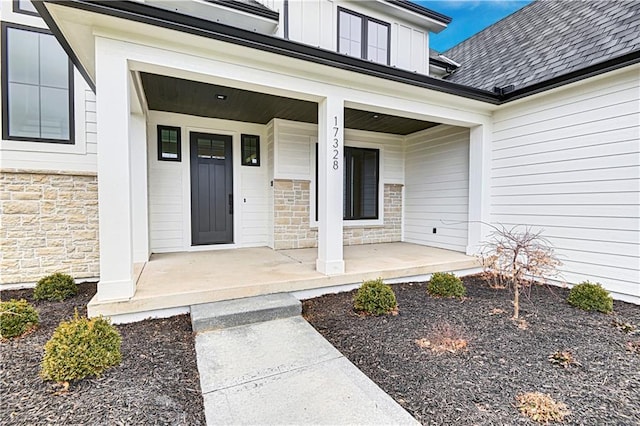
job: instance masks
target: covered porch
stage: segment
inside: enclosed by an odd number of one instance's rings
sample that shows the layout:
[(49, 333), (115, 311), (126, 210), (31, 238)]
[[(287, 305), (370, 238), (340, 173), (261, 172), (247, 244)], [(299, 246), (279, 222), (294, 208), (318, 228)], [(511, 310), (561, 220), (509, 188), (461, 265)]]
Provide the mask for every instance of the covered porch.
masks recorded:
[(153, 254), (148, 262), (136, 265), (137, 285), (136, 293), (130, 300), (121, 302), (99, 302), (93, 299), (88, 307), (90, 315), (116, 316), (143, 312), (148, 316), (153, 311), (172, 309), (187, 310), (190, 305), (281, 292), (299, 292), (298, 296), (313, 295), (316, 289), (318, 293), (350, 289), (349, 285), (357, 286), (364, 280), (382, 278), (388, 281), (399, 279), (423, 279), (426, 274), (444, 271), (471, 272), (479, 267), (476, 258), (458, 252), (408, 243), (391, 243), (344, 246), (345, 274), (328, 276), (316, 271), (317, 248), (275, 250), (265, 247), (232, 249), (209, 251)]
[[(100, 280), (96, 296), (89, 306), (89, 315), (115, 315), (187, 308), (193, 304), (269, 293), (298, 291), (360, 283), (371, 278), (399, 279), (441, 271), (458, 271), (476, 266), (472, 256), (485, 233), (482, 223), (488, 223), (488, 182), (491, 134), (491, 118), (480, 101), (444, 91), (432, 79), (406, 84), (414, 74), (391, 75), (397, 71), (381, 65), (372, 74), (341, 54), (304, 48), (305, 57), (291, 57), (271, 50), (273, 39), (246, 32), (245, 37), (257, 37), (255, 46), (236, 45), (220, 32), (228, 29), (222, 26), (195, 34), (92, 10), (73, 10), (65, 5), (47, 3), (61, 28), (78, 34), (71, 41), (96, 89), (100, 260)], [(331, 56), (331, 62), (306, 60), (312, 54)], [(302, 47), (284, 41), (288, 50)]]

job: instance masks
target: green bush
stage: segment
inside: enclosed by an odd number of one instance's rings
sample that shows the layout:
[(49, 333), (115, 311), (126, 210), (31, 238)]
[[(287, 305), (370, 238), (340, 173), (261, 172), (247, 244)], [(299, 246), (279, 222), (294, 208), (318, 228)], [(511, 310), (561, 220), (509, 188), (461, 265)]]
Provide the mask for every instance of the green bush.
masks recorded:
[(354, 309), (374, 315), (380, 315), (389, 313), (397, 308), (397, 301), (394, 293), (391, 287), (383, 283), (382, 278), (374, 280), (365, 281), (356, 293), (354, 300)]
[(598, 283), (593, 283), (586, 281), (575, 286), (571, 289), (567, 300), (569, 304), (578, 308), (588, 311), (596, 311), (604, 313), (610, 313), (613, 309), (613, 299), (605, 289)]
[(41, 368), (41, 377), (46, 380), (65, 382), (90, 376), (98, 377), (108, 368), (119, 365), (122, 359), (121, 352), (121, 336), (115, 327), (102, 317), (89, 319), (84, 317), (79, 317), (76, 310), (75, 319), (61, 322), (54, 332), (52, 337), (44, 346), (44, 356)]
[(57, 301), (62, 301), (76, 295), (78, 291), (78, 288), (73, 278), (67, 274), (59, 273), (55, 273), (39, 280), (34, 291), (34, 299), (38, 300)]
[(427, 291), (431, 296), (442, 297), (463, 297), (466, 293), (466, 289), (460, 279), (451, 273), (434, 273), (431, 278), (427, 286)]
[(0, 302), (0, 337), (5, 338), (11, 338), (20, 336), (33, 329), (39, 324), (39, 316), (34, 307), (30, 305), (25, 299), (18, 300), (12, 299), (9, 301)]

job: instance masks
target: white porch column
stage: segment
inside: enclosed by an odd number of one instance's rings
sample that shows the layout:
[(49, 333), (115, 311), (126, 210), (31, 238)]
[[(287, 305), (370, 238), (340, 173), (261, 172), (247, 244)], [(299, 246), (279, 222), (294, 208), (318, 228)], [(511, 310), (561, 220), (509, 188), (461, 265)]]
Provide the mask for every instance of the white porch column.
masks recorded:
[(141, 113), (132, 113), (130, 116), (130, 123), (131, 173), (132, 214), (133, 260), (134, 263), (143, 263), (149, 260), (148, 206), (147, 182), (147, 142), (146, 123), (145, 116)]
[(133, 296), (135, 289), (133, 278), (132, 197), (131, 151), (129, 141), (130, 116), (129, 79), (127, 62), (122, 53), (111, 47), (109, 40), (96, 37), (96, 93), (98, 153), (97, 158), (98, 180), (100, 264), (100, 280), (98, 284), (97, 297), (99, 301), (128, 299)]
[(469, 179), (468, 216), (468, 244), (465, 251), (469, 255), (477, 254), (481, 244), (487, 237), (490, 229), (486, 224), (491, 222), (490, 212), (491, 160), (492, 126), (488, 123), (470, 128), (469, 165)]
[(318, 125), (318, 256), (316, 263), (316, 269), (326, 275), (344, 274), (343, 243), (343, 180), (344, 166), (343, 161), (344, 125), (344, 100), (338, 97), (330, 96), (319, 102)]

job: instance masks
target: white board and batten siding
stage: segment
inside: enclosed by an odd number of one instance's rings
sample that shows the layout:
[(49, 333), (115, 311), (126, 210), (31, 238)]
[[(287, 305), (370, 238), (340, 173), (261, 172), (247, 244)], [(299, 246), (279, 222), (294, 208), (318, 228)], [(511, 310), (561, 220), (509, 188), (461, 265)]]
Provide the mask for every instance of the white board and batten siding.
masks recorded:
[(367, 2), (349, 1), (306, 0), (304, 1), (288, 1), (289, 31), (289, 39), (295, 41), (337, 52), (338, 22), (338, 7), (370, 17), (389, 24), (390, 28), (390, 65), (407, 70), (424, 74), (428, 74), (428, 43), (429, 33), (427, 29), (421, 28), (410, 22), (383, 13), (368, 6)]
[(404, 212), (404, 241), (419, 244), (462, 252), (466, 250), (468, 238), (469, 144), (470, 133), (468, 128), (440, 125), (406, 137), (405, 145), (405, 189)]
[(508, 225), (529, 225), (544, 230), (544, 234), (552, 243), (564, 264), (562, 268), (563, 278), (572, 284), (588, 280), (599, 282), (611, 292), (640, 301), (640, 88), (637, 69), (576, 87), (511, 106), (495, 113), (492, 151), (491, 217), (493, 222)]
[[(234, 218), (234, 246), (241, 247), (264, 246), (268, 244), (269, 232), (269, 214), (270, 210), (267, 174), (268, 162), (268, 152), (261, 151), (261, 167), (240, 166), (240, 137), (242, 133), (261, 136), (261, 148), (268, 144), (264, 125), (229, 121), (154, 111), (150, 111), (148, 121), (148, 159), (149, 235), (151, 252), (159, 253), (191, 250), (190, 197), (190, 188), (189, 133), (193, 131), (207, 133), (231, 135), (233, 140)], [(159, 161), (157, 154), (157, 125), (177, 126), (181, 128), (182, 162)]]

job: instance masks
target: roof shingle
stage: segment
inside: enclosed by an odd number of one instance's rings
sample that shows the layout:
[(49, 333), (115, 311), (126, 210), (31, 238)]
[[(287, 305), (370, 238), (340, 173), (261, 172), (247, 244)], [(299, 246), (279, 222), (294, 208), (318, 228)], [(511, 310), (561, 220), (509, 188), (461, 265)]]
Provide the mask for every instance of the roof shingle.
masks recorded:
[(486, 90), (513, 85), (516, 89), (623, 55), (640, 49), (640, 0), (537, 0), (443, 53), (462, 65), (455, 73), (447, 77), (449, 81)]

